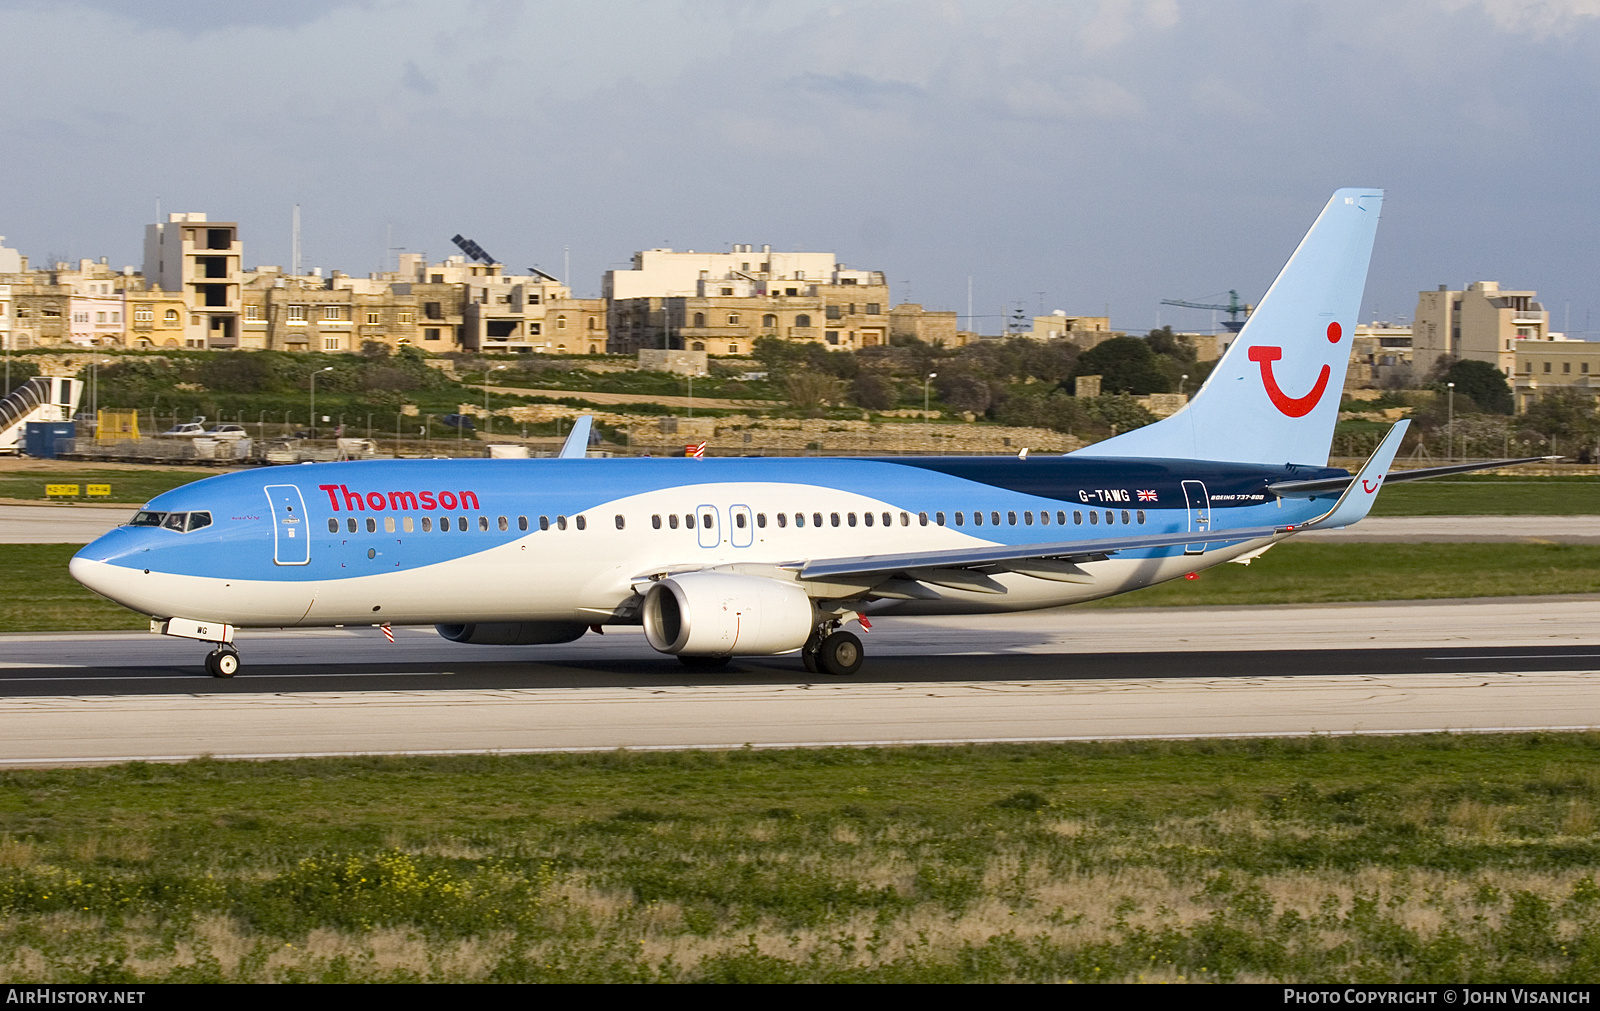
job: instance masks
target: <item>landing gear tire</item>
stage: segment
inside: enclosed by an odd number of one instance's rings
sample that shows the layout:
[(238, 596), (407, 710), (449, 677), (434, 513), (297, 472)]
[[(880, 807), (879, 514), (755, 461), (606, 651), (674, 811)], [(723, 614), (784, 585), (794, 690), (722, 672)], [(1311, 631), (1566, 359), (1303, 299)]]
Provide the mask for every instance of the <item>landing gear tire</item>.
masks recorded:
[(729, 664), (731, 657), (727, 656), (684, 655), (680, 654), (677, 659), (685, 666), (693, 670), (708, 671), (721, 669)]
[(853, 676), (859, 670), (864, 659), (864, 650), (858, 637), (848, 632), (838, 631), (829, 635), (824, 639), (815, 654), (815, 661), (822, 671), (833, 676)]
[(232, 678), (237, 672), (240, 665), (239, 655), (236, 650), (220, 648), (207, 655), (205, 662), (206, 671), (210, 676), (218, 678)]
[(817, 655), (823, 638), (819, 631), (813, 631), (810, 637), (802, 648), (800, 656), (807, 672), (814, 674), (819, 673), (821, 669), (818, 664)]

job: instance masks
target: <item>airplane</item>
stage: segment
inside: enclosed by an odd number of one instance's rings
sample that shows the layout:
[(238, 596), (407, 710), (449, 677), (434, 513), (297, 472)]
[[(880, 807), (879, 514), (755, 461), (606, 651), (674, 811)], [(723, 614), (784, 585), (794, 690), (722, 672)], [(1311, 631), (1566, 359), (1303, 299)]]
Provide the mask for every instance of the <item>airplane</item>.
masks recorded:
[(885, 458), (585, 458), (590, 419), (581, 418), (558, 459), (386, 460), (306, 464), (219, 475), (166, 492), (71, 559), (70, 573), (92, 591), (151, 617), (151, 632), (211, 643), (206, 672), (231, 678), (240, 668), (236, 629), (432, 625), (446, 639), (468, 644), (531, 645), (562, 643), (613, 625), (642, 625), (649, 646), (694, 668), (715, 669), (733, 657), (797, 654), (808, 672), (853, 675), (863, 663), (862, 630), (879, 616), (977, 614), (1050, 608), (1132, 591), (1228, 562), (1248, 562), (1283, 540), (1309, 530), (1350, 525), (1366, 516), (1383, 484), (1528, 460), (1390, 472), (1408, 422), (1397, 422), (1357, 473), (1326, 466), (1382, 200), (1380, 189), (1355, 188), (1336, 191), (1208, 379), (1185, 408), (1164, 419), (1062, 456)]

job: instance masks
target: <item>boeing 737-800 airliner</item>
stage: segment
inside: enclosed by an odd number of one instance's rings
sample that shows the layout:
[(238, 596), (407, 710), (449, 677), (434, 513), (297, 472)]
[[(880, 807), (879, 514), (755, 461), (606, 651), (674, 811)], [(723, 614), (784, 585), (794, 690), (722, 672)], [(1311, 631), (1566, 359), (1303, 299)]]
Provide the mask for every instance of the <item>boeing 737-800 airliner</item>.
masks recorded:
[[(212, 642), (208, 672), (229, 677), (239, 668), (235, 628), (431, 624), (455, 642), (495, 644), (560, 643), (613, 624), (642, 624), (650, 647), (694, 665), (715, 666), (733, 656), (799, 653), (809, 670), (850, 675), (862, 662), (861, 641), (843, 626), (882, 615), (966, 614), (1047, 608), (1116, 594), (1254, 556), (1303, 529), (1351, 524), (1367, 514), (1396, 454), (1406, 423), (1399, 422), (1356, 475), (1326, 465), (1382, 197), (1376, 189), (1337, 191), (1192, 403), (1164, 420), (1061, 457), (837, 459), (584, 459), (581, 437), (557, 460), (409, 460), (313, 464), (220, 475), (157, 496), (131, 521), (84, 548), (70, 563), (74, 578), (120, 604), (152, 616), (152, 631)], [(1435, 468), (1406, 478), (1466, 468)]]

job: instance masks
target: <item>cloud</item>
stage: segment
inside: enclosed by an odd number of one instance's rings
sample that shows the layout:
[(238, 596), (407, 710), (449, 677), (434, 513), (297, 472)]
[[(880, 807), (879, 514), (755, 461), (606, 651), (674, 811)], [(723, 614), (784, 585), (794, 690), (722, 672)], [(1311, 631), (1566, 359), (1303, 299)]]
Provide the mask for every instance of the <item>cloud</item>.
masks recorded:
[(1019, 119), (1044, 120), (1118, 120), (1136, 117), (1144, 113), (1144, 104), (1139, 97), (1120, 84), (1100, 77), (1084, 77), (1065, 80), (1060, 86), (1037, 80), (1018, 81), (1006, 86), (1001, 94), (1001, 100), (1008, 114)]
[(416, 62), (407, 60), (401, 82), (405, 88), (424, 96), (432, 96), (439, 90), (434, 81), (422, 72)]
[(1481, 8), (1501, 31), (1529, 35), (1540, 39), (1567, 34), (1580, 26), (1600, 18), (1600, 0), (1442, 0), (1445, 9), (1456, 10), (1473, 7)]
[(212, 0), (72, 0), (70, 4), (52, 3), (47, 0), (0, 0), (0, 8), (25, 9), (76, 7), (86, 11), (106, 13), (145, 29), (169, 30), (193, 36), (240, 27), (264, 27), (276, 29), (294, 29), (321, 19), (342, 7), (371, 7), (371, 0), (269, 0), (265, 2), (216, 2)]

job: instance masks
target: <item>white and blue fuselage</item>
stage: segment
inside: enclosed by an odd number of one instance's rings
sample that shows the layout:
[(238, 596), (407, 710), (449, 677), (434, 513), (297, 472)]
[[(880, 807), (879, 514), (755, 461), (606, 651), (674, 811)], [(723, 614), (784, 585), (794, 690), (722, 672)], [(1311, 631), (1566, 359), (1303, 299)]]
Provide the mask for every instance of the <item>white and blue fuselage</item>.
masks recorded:
[(1262, 541), (1219, 542), (1227, 529), (1295, 526), (1325, 511), (1334, 498), (1275, 498), (1269, 483), (1347, 475), (1343, 470), (1150, 460), (972, 458), (828, 459), (446, 460), (318, 464), (218, 476), (165, 493), (148, 503), (141, 525), (121, 526), (78, 553), (72, 575), (101, 594), (151, 616), (204, 619), (243, 627), (551, 621), (597, 624), (636, 620), (636, 586), (655, 575), (734, 566), (799, 573), (809, 560), (885, 556), (1037, 543), (1119, 541), (1133, 535), (1195, 533), (1193, 543), (1137, 550), (1077, 563), (1086, 575), (1071, 582), (1004, 571), (986, 572), (1005, 592), (933, 584), (921, 599), (889, 599), (858, 590), (864, 613), (947, 614), (1030, 610), (1102, 597), (1173, 578), (1258, 549)]

